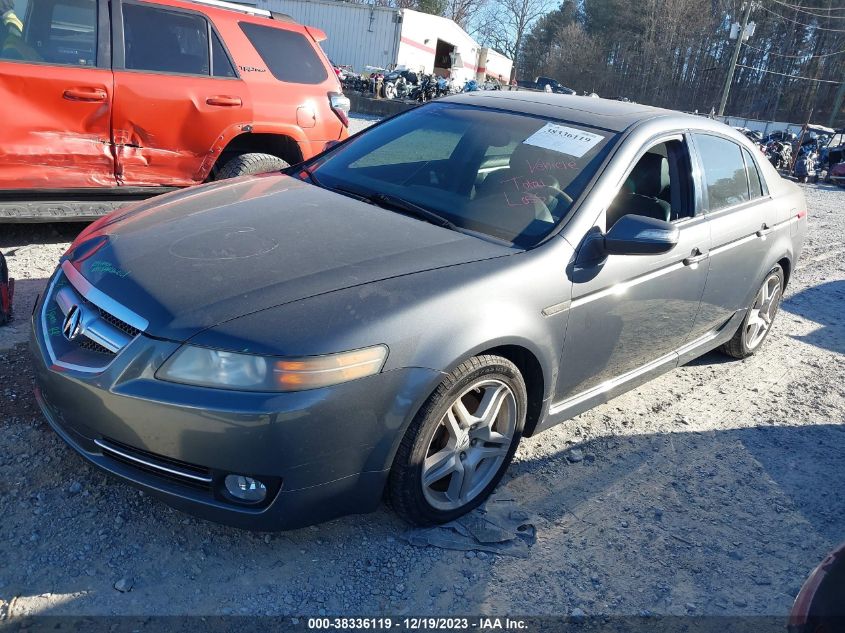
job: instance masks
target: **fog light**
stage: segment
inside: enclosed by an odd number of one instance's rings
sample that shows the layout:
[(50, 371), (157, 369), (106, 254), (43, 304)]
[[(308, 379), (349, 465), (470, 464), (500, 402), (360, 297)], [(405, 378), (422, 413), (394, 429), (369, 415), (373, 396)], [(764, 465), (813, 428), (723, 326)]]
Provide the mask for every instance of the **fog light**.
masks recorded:
[(267, 489), (265, 485), (259, 481), (250, 477), (239, 475), (226, 475), (224, 482), (225, 486), (230, 495), (238, 499), (249, 502), (258, 502), (263, 501), (267, 493)]

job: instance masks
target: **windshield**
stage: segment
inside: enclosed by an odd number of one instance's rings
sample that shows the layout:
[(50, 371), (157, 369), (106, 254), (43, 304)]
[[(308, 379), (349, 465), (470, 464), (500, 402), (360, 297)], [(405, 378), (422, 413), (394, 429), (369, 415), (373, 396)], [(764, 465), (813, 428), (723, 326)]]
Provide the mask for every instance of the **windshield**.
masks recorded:
[(525, 248), (535, 244), (548, 234), (565, 217), (592, 177), (615, 139), (615, 133), (585, 126), (532, 116), (446, 103), (434, 103), (410, 111), (370, 130), (322, 156), (310, 168), (314, 182), (328, 188), (375, 200), (383, 193), (433, 212), (457, 228), (484, 234)]

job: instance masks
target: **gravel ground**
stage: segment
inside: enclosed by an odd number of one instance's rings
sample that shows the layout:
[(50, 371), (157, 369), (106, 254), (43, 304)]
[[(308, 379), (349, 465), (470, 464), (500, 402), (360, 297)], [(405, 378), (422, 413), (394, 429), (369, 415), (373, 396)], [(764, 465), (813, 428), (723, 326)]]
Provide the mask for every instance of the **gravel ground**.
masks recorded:
[(292, 532), (269, 534), (244, 532), (193, 519), (88, 466), (49, 429), (31, 397), (32, 376), (23, 344), (31, 302), (79, 226), (0, 227), (0, 245), (20, 283), (15, 326), (0, 330), (0, 517), (0, 614), (341, 614), (568, 614), (654, 614), (784, 615), (809, 570), (845, 536), (845, 322), (840, 318), (845, 292), (845, 192), (831, 187), (807, 185), (811, 232), (773, 331), (761, 354), (740, 363), (711, 354), (534, 438), (523, 441), (503, 486), (537, 516), (537, 539), (527, 559), (414, 547), (401, 540), (406, 526), (387, 509)]

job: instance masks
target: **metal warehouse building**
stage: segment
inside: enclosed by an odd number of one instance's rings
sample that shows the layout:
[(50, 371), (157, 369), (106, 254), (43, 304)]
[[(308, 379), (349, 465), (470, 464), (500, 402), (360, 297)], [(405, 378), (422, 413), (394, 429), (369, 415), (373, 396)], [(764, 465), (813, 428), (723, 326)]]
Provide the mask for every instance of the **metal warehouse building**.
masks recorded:
[(399, 9), (331, 0), (258, 0), (257, 7), (290, 15), (298, 22), (319, 28), (325, 32), (328, 39), (321, 44), (333, 63), (352, 66), (356, 71), (363, 71), (368, 66), (387, 68), (394, 65), (405, 66), (413, 70), (445, 76), (451, 75), (457, 82), (472, 79), (483, 80), (485, 75), (509, 79), (513, 61), (493, 50), (481, 46), (452, 20), (408, 9)]

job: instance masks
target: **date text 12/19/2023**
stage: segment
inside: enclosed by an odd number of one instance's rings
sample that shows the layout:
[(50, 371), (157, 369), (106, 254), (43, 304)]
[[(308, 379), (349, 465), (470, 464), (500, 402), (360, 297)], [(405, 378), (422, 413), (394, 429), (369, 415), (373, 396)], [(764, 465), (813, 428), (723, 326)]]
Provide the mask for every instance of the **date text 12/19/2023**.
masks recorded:
[(325, 617), (307, 618), (306, 625), (308, 630), (392, 630), (413, 631), (417, 630), (430, 631), (455, 631), (459, 630), (494, 631), (503, 630), (524, 631), (528, 629), (528, 624), (524, 619), (505, 617), (404, 617), (400, 618), (380, 617)]

